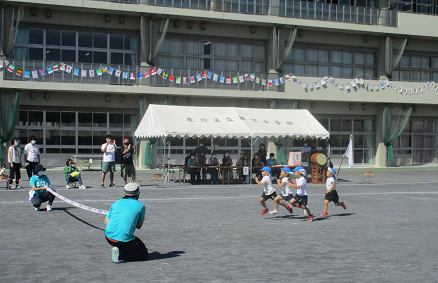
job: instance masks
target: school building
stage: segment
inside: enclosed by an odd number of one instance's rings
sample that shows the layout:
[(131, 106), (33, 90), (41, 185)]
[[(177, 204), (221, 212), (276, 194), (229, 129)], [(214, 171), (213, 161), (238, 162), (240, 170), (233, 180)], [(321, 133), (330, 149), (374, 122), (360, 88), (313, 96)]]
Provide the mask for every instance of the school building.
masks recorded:
[[(438, 94), (435, 83), (438, 76), (438, 1), (337, 0), (309, 1), (274, 0), (1, 0), (2, 52), (0, 78), (3, 112), (10, 108), (11, 95), (21, 92), (19, 118), (13, 136), (19, 137), (23, 147), (34, 134), (42, 152), (42, 163), (49, 168), (63, 166), (72, 155), (99, 155), (107, 133), (111, 134), (120, 146), (124, 137), (131, 138), (149, 104), (280, 109), (308, 109), (331, 134), (331, 160), (338, 165), (353, 134), (355, 164), (382, 167), (421, 164), (436, 164), (438, 160)], [(187, 151), (195, 148), (202, 140), (207, 147), (214, 144), (219, 157), (227, 149), (236, 162), (241, 150), (250, 151), (248, 140), (236, 138), (214, 138), (182, 137), (172, 140), (171, 155), (172, 163), (182, 164)], [(159, 139), (152, 147), (152, 168), (162, 162), (163, 142)], [(284, 152), (299, 151), (305, 140), (284, 139)], [(136, 168), (146, 168), (143, 163), (146, 140), (139, 144)], [(394, 159), (388, 164), (386, 147), (392, 142)], [(255, 148), (261, 143), (272, 146), (274, 139), (264, 138), (257, 141)], [(11, 141), (3, 141), (4, 158)], [(321, 149), (325, 142), (309, 140)]]

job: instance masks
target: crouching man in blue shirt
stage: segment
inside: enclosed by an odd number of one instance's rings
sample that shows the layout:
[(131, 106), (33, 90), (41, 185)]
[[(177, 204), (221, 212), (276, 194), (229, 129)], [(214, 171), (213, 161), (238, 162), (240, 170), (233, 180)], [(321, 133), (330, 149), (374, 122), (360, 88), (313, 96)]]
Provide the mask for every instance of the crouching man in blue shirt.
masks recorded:
[(114, 247), (111, 249), (112, 255), (112, 261), (115, 263), (120, 263), (124, 261), (146, 260), (148, 256), (148, 251), (145, 245), (138, 237), (134, 236), (134, 231), (141, 228), (145, 219), (145, 205), (138, 201), (139, 195), (140, 194), (139, 187), (136, 183), (127, 183), (124, 188), (124, 192), (125, 196), (120, 200), (113, 203), (105, 219), (104, 224), (106, 225), (105, 234), (107, 242)]

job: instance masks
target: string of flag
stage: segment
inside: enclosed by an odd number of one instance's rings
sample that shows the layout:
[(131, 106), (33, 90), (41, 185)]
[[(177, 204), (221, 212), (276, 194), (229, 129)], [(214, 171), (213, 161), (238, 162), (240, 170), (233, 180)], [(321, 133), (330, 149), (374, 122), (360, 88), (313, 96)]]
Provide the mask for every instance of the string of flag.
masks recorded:
[(108, 214), (108, 210), (98, 209), (81, 204), (71, 200), (59, 194), (55, 191), (50, 188), (47, 187), (46, 190), (50, 192), (50, 193), (54, 195), (58, 198), (72, 205), (82, 209), (100, 214), (106, 215)]
[[(297, 86), (301, 86), (305, 89), (311, 91), (326, 87), (327, 83), (331, 83), (332, 85), (340, 90), (344, 90), (344, 88), (348, 91), (355, 90), (362, 88), (368, 91), (378, 91), (386, 89), (393, 89), (399, 93), (409, 95), (421, 93), (426, 90), (433, 88), (438, 92), (438, 85), (433, 82), (422, 83), (417, 88), (406, 88), (394, 82), (387, 79), (383, 82), (376, 82), (370, 83), (360, 78), (353, 79), (350, 83), (344, 84), (337, 81), (331, 77), (325, 77), (313, 82), (305, 82), (293, 75), (286, 74), (278, 79), (264, 79), (252, 73), (235, 76), (222, 76), (207, 70), (194, 76), (182, 77), (177, 76), (167, 73), (161, 68), (157, 67), (153, 67), (141, 72), (126, 72), (106, 66), (96, 69), (87, 70), (75, 68), (70, 65), (63, 63), (55, 63), (43, 69), (30, 71), (23, 71), (17, 68), (4, 59), (6, 70), (20, 77), (22, 76), (26, 79), (37, 79), (54, 73), (60, 71), (79, 77), (98, 77), (107, 74), (127, 80), (146, 79), (155, 76), (160, 76), (164, 79), (179, 85), (189, 84), (198, 82), (207, 79), (224, 84), (236, 84), (250, 81), (263, 86), (278, 86), (288, 81), (293, 81)], [(2, 61), (0, 61), (0, 70), (2, 67)]]

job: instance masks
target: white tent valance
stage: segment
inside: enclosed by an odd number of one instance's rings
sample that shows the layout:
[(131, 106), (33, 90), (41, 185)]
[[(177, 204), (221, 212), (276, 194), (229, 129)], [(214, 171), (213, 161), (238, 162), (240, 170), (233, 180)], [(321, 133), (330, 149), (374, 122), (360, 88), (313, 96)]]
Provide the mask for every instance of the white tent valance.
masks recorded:
[(246, 108), (224, 107), (200, 107), (157, 105), (150, 104), (147, 110), (135, 132), (135, 137), (139, 138), (160, 137), (201, 137), (258, 138), (276, 138), (281, 137), (323, 139), (329, 136), (328, 132), (313, 116), (308, 110), (296, 109), (262, 109)]

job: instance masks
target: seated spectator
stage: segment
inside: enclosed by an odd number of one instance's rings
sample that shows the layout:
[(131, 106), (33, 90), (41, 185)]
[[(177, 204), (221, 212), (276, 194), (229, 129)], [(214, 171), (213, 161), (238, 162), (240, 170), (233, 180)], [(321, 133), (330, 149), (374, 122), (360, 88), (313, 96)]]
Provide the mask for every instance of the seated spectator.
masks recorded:
[(302, 153), (310, 152), (311, 150), (308, 146), (307, 142), (305, 142), (302, 147), (301, 150)]
[(65, 166), (64, 170), (66, 181), (66, 188), (69, 189), (71, 188), (70, 183), (77, 182), (80, 184), (79, 189), (86, 189), (86, 188), (82, 183), (82, 181), (80, 173), (72, 159), (68, 159), (66, 163), (66, 168)]
[[(253, 167), (256, 166), (261, 167), (265, 166), (261, 159), (261, 158), (257, 152), (254, 156), (254, 159), (252, 161), (252, 165)], [(253, 168), (252, 170), (252, 174), (253, 172), (256, 176), (256, 177), (260, 179), (261, 175), (261, 173), (260, 168)]]
[[(215, 168), (209, 168), (208, 170), (207, 168), (207, 173), (211, 174), (210, 175), (210, 183), (218, 184), (218, 170)], [(214, 166), (219, 166), (219, 163), (215, 152), (213, 152), (211, 156), (211, 158), (209, 158), (208, 165), (213, 167)]]
[(199, 166), (199, 164), (196, 155), (192, 152), (189, 160), (188, 161), (188, 173), (190, 174), (191, 178), (191, 184), (195, 184), (195, 175), (197, 179), (196, 184), (200, 184), (200, 172), (199, 168), (189, 168), (191, 167), (195, 167)]
[(311, 153), (310, 156), (312, 156), (314, 154), (318, 153), (317, 149), (316, 148), (316, 144), (314, 143), (312, 143), (310, 153)]
[(261, 143), (258, 151), (258, 155), (261, 159), (261, 160), (264, 164), (266, 163), (267, 151), (265, 147), (265, 144), (263, 143)]
[(274, 153), (270, 153), (270, 158), (266, 161), (266, 165), (269, 166), (273, 166), (278, 165), (278, 163), (276, 159), (273, 157), (275, 156)]
[[(236, 166), (245, 166), (243, 165), (244, 163), (244, 158), (245, 152), (243, 151), (241, 151), (239, 160), (237, 161)], [(243, 174), (243, 170), (242, 168), (238, 168), (237, 171), (238, 174), (240, 179), (243, 179), (244, 178)]]

